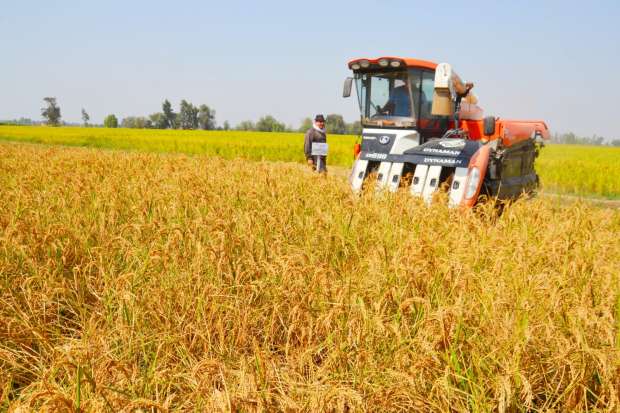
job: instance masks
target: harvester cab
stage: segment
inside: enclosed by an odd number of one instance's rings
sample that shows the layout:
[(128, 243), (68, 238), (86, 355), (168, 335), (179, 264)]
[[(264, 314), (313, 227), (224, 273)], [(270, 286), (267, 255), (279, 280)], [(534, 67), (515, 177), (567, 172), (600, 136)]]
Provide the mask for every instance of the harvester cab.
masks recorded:
[(383, 57), (376, 59), (355, 59), (348, 64), (354, 75), (345, 80), (343, 96), (350, 96), (353, 84), (356, 88), (363, 129), (361, 145), (355, 154), (356, 159), (350, 177), (351, 188), (359, 192), (367, 182), (376, 180), (377, 189), (394, 191), (404, 188), (430, 202), (437, 191), (447, 191), (450, 206), (471, 207), (484, 195), (505, 199), (515, 199), (524, 192), (532, 192), (538, 186), (538, 177), (533, 168), (540, 144), (549, 138), (549, 130), (543, 121), (518, 121), (484, 117), (476, 96), (472, 93), (473, 83), (464, 82), (447, 63), (438, 64), (422, 60), (392, 57)]

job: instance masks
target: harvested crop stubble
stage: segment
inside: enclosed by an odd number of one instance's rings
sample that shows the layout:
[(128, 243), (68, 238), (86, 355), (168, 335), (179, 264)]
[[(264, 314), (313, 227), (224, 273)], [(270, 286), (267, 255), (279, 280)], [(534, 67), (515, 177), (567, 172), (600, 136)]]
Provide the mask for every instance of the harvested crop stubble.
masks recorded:
[(577, 203), (568, 207), (541, 200), (516, 203), (497, 218), (490, 207), (475, 214), (425, 206), (407, 195), (355, 198), (340, 179), (310, 175), (297, 166), (191, 157), (0, 144), (0, 408), (34, 410), (73, 409), (91, 410), (308, 411), (444, 411), (585, 410), (617, 411), (620, 402), (620, 212)]

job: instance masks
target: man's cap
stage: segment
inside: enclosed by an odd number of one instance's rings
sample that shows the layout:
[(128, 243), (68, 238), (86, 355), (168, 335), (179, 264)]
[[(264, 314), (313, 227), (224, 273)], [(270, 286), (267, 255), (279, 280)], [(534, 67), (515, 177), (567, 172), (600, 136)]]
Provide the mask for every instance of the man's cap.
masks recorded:
[(325, 122), (325, 119), (323, 115), (321, 114), (317, 114), (314, 119), (315, 122), (320, 122), (318, 121)]

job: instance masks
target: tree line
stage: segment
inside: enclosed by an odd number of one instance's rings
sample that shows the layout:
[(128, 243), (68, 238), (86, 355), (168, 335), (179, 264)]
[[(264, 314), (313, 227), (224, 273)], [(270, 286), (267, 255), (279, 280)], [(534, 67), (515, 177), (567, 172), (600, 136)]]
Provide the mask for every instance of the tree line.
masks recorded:
[[(273, 116), (268, 115), (260, 118), (257, 122), (248, 120), (240, 122), (234, 129), (244, 131), (284, 132), (304, 132), (313, 127), (313, 120), (309, 117), (304, 118), (301, 123), (300, 127), (294, 128), (276, 120)], [(344, 120), (343, 116), (339, 114), (330, 114), (326, 116), (325, 126), (327, 134), (361, 134), (362, 129), (360, 121), (348, 123)]]
[[(162, 104), (162, 111), (146, 116), (128, 116), (119, 121), (115, 114), (110, 114), (104, 118), (103, 126), (109, 128), (171, 129), (178, 129), (193, 130), (197, 129), (210, 130), (229, 130), (275, 132), (304, 132), (313, 126), (313, 120), (309, 117), (303, 119), (298, 129), (279, 121), (271, 115), (265, 115), (256, 121), (246, 120), (233, 127), (226, 121), (219, 127), (216, 122), (215, 110), (204, 104), (197, 106), (185, 100), (181, 100), (178, 112), (174, 111), (170, 102), (167, 98)], [(340, 114), (328, 114), (326, 118), (326, 131), (330, 134), (361, 134), (361, 123), (357, 121), (348, 124)], [(48, 126), (57, 126), (64, 124), (61, 120), (61, 112), (55, 97), (47, 97), (43, 99), (47, 105), (40, 111)], [(84, 126), (98, 126), (89, 124), (90, 116), (83, 107), (81, 113)], [(29, 119), (22, 124), (36, 124)]]
[(604, 137), (596, 135), (589, 137), (581, 137), (571, 132), (559, 134), (557, 133), (552, 135), (551, 140), (554, 143), (564, 144), (583, 145), (601, 146), (606, 145), (620, 147), (620, 139), (611, 139), (609, 140)]
[[(304, 132), (313, 126), (313, 120), (309, 117), (303, 119), (298, 129), (279, 121), (271, 115), (265, 115), (257, 121), (246, 120), (233, 127), (226, 121), (219, 127), (216, 122), (215, 110), (204, 104), (196, 106), (185, 100), (181, 100), (178, 112), (174, 111), (169, 100), (165, 99), (162, 105), (162, 111), (154, 113), (148, 116), (131, 116), (123, 118), (120, 122), (114, 114), (107, 115), (102, 126), (111, 128), (122, 127), (126, 128), (163, 129), (185, 129), (259, 131), (268, 132)], [(607, 139), (601, 136), (581, 137), (572, 132), (552, 135), (551, 142), (561, 144), (591, 145), (598, 146), (602, 145), (620, 147), (620, 139)], [(341, 114), (327, 114), (326, 119), (326, 130), (328, 134), (348, 134), (357, 135), (361, 134), (362, 128), (360, 121), (347, 123)], [(56, 126), (64, 124), (61, 120), (61, 111), (56, 98), (46, 96), (43, 100), (46, 106), (41, 109), (41, 113), (47, 125)], [(42, 123), (26, 118), (10, 121), (0, 121), (0, 124), (35, 125)], [(82, 126), (98, 126), (89, 124), (90, 118), (86, 110), (82, 108)]]
[(151, 114), (147, 116), (132, 116), (126, 117), (119, 122), (118, 118), (113, 114), (106, 116), (103, 123), (103, 127), (114, 128), (118, 127), (129, 128), (154, 129), (176, 129), (193, 130), (197, 129), (210, 130), (216, 129), (215, 116), (215, 110), (204, 104), (196, 106), (185, 100), (181, 100), (178, 113), (174, 111), (170, 102), (166, 99), (162, 104), (162, 111)]

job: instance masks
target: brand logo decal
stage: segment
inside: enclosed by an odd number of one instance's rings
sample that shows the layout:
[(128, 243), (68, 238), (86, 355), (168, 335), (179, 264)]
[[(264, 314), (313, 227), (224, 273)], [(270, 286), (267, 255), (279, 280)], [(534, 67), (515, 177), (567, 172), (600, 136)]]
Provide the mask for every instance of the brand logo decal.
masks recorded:
[(385, 135), (379, 137), (379, 142), (384, 145), (389, 143), (390, 141), (390, 137)]
[(366, 158), (375, 159), (385, 159), (387, 158), (387, 154), (377, 153), (368, 153), (367, 155), (366, 153)]
[(460, 153), (460, 151), (446, 149), (428, 148), (424, 148), (423, 151), (424, 152), (434, 153), (446, 155), (451, 155), (458, 156)]
[(465, 141), (461, 139), (452, 139), (448, 140), (444, 140), (437, 143), (441, 146), (445, 148), (461, 148), (465, 146)]
[(431, 164), (442, 164), (455, 165), (459, 165), (463, 163), (464, 162), (460, 159), (454, 159), (428, 158), (424, 158), (424, 163)]

